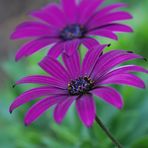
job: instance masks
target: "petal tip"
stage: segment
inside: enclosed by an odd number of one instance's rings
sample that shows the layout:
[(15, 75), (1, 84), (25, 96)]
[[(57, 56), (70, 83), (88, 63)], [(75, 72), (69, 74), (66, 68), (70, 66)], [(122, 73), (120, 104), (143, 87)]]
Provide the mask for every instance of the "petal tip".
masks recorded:
[(13, 113), (13, 109), (12, 106), (10, 106), (9, 111), (10, 115), (11, 114)]
[(16, 83), (12, 85), (12, 88), (15, 88), (17, 84)]

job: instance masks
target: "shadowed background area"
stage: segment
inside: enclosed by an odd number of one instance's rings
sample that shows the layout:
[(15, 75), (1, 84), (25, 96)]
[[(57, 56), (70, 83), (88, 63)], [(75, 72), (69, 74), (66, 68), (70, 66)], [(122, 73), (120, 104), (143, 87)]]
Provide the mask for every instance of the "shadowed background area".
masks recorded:
[[(95, 122), (93, 127), (88, 129), (84, 127), (77, 116), (74, 105), (70, 109), (64, 121), (61, 125), (56, 125), (52, 116), (52, 108), (38, 120), (29, 127), (25, 127), (23, 123), (23, 118), (26, 111), (31, 106), (33, 102), (23, 106), (18, 109), (11, 115), (9, 114), (8, 109), (10, 104), (14, 98), (27, 89), (31, 88), (31, 86), (25, 85), (11, 88), (15, 81), (24, 76), (31, 74), (43, 73), (37, 64), (48, 50), (46, 49), (26, 59), (19, 62), (14, 62), (15, 53), (23, 41), (13, 41), (9, 40), (10, 33), (12, 32), (16, 25), (26, 19), (28, 12), (41, 7), (53, 0), (35, 0), (37, 1), (29, 0), (0, 0), (0, 147), (5, 148), (63, 148), (112, 148), (114, 147), (109, 140)], [(102, 119), (105, 124), (106, 124), (113, 134), (123, 144), (125, 148), (148, 148), (148, 89), (142, 90), (125, 86), (114, 86), (120, 91), (123, 96), (125, 103), (123, 110), (119, 111), (98, 99), (96, 99), (97, 105), (97, 113)], [(128, 34), (123, 34), (119, 35), (119, 41), (117, 42), (105, 39), (101, 39), (101, 43), (111, 43), (111, 47), (108, 49), (121, 49), (132, 50), (148, 59), (148, 48), (147, 44), (148, 38), (148, 19), (147, 15), (148, 1), (146, 0), (141, 1), (135, 0), (127, 1), (129, 0), (120, 0), (120, 1), (129, 3), (129, 7), (125, 9), (132, 13), (135, 19), (127, 22), (134, 28), (134, 33)], [(128, 63), (138, 64), (148, 69), (148, 63), (140, 60), (136, 60)], [(148, 78), (146, 74), (136, 74), (139, 76), (148, 84)], [(106, 5), (115, 2), (119, 2), (119, 0), (113, 0), (112, 1), (106, 0)]]

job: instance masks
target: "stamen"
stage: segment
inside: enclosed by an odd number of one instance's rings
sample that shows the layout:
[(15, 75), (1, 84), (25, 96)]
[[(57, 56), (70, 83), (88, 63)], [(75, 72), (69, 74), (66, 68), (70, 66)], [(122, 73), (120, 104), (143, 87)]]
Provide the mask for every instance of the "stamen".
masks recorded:
[(61, 31), (60, 36), (63, 40), (71, 40), (75, 38), (80, 38), (84, 37), (84, 36), (86, 32), (86, 29), (81, 25), (74, 24), (70, 25), (66, 27)]
[(94, 85), (94, 81), (90, 78), (86, 76), (84, 77), (79, 77), (78, 79), (74, 80), (71, 81), (68, 85), (68, 90), (70, 95), (80, 95), (88, 93), (92, 88)]

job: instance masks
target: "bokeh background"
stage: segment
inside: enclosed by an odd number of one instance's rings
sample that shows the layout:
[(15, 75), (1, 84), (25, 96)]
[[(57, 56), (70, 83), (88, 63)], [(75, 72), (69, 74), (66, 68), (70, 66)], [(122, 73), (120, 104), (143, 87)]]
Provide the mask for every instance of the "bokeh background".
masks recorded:
[[(18, 48), (24, 41), (10, 41), (9, 36), (17, 24), (27, 18), (27, 13), (33, 9), (36, 9), (48, 3), (51, 0), (0, 0), (0, 147), (3, 148), (76, 148), (114, 148), (110, 140), (98, 126), (95, 122), (92, 128), (85, 128), (82, 124), (77, 116), (74, 105), (70, 109), (64, 121), (61, 125), (56, 125), (52, 117), (52, 108), (38, 120), (29, 127), (25, 127), (23, 123), (23, 118), (26, 111), (31, 106), (33, 102), (27, 104), (19, 108), (11, 115), (9, 114), (8, 109), (10, 104), (14, 98), (27, 89), (31, 88), (31, 86), (25, 85), (11, 88), (15, 81), (24, 76), (31, 74), (42, 73), (42, 70), (37, 66), (37, 62), (41, 60), (47, 49), (44, 50), (26, 59), (16, 63), (14, 60), (15, 53)], [(124, 108), (120, 111), (105, 103), (98, 99), (96, 99), (97, 105), (97, 113), (112, 133), (124, 146), (124, 148), (148, 148), (148, 78), (146, 74), (136, 74), (139, 76), (146, 82), (147, 88), (144, 90), (133, 88), (126, 86), (114, 86), (120, 91), (124, 98), (125, 104)], [(132, 13), (135, 19), (127, 22), (134, 28), (134, 33), (128, 34), (120, 34), (118, 42), (105, 39), (101, 40), (102, 43), (111, 43), (112, 45), (109, 49), (119, 49), (132, 50), (148, 59), (148, 1), (146, 0), (141, 1), (137, 0), (113, 0), (111, 1), (107, 0), (105, 4), (122, 1), (128, 3), (129, 7), (125, 9)], [(141, 60), (135, 60), (131, 62), (148, 68), (148, 63)]]

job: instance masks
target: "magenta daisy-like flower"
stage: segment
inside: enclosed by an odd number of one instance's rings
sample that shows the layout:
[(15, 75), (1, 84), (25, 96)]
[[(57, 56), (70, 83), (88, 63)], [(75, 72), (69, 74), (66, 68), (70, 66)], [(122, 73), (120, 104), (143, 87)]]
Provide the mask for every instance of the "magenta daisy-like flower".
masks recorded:
[(126, 4), (122, 3), (117, 3), (104, 7), (100, 7), (104, 0), (79, 0), (81, 1), (73, 0), (61, 0), (61, 4), (51, 3), (38, 11), (34, 11), (29, 15), (36, 19), (26, 21), (16, 27), (16, 30), (11, 34), (11, 39), (21, 39), (28, 38), (32, 40), (25, 44), (18, 50), (16, 56), (16, 60), (19, 60), (24, 57), (30, 56), (44, 47), (51, 45), (48, 55), (56, 58), (65, 50), (69, 56), (70, 55), (73, 54), (76, 49), (78, 49), (79, 45), (82, 44), (88, 48), (99, 44), (97, 40), (92, 37), (96, 36), (100, 36), (109, 38), (117, 40), (117, 36), (114, 32), (132, 32), (132, 29), (128, 26), (120, 23), (120, 21), (131, 19), (132, 17), (128, 12), (116, 10), (121, 7), (126, 7)]
[(38, 118), (46, 111), (52, 106), (55, 106), (54, 113), (54, 118), (57, 123), (61, 123), (67, 112), (72, 103), (75, 102), (77, 112), (82, 122), (89, 128), (93, 123), (96, 115), (96, 108), (94, 100), (94, 96), (96, 96), (119, 109), (123, 108), (123, 103), (122, 96), (115, 89), (110, 86), (105, 85), (111, 84), (128, 85), (140, 88), (145, 88), (145, 83), (131, 72), (141, 72), (148, 73), (148, 70), (136, 65), (127, 65), (114, 68), (118, 65), (129, 60), (136, 59), (144, 59), (141, 56), (124, 50), (113, 50), (102, 54), (103, 49), (107, 45), (100, 45), (97, 49), (89, 50), (86, 54), (84, 60), (80, 63), (80, 56), (77, 51), (71, 56), (66, 55), (68, 54), (63, 53), (62, 57), (64, 65), (63, 65), (57, 60), (47, 56), (39, 63), (40, 67), (50, 75), (36, 75), (25, 77), (20, 80), (16, 82), (16, 84), (33, 83), (44, 85), (42, 86), (31, 89), (25, 92), (16, 98), (10, 107), (10, 112), (11, 112), (18, 107), (30, 101), (41, 97), (43, 98), (33, 105), (26, 114), (24, 121), (26, 125), (30, 124)]

